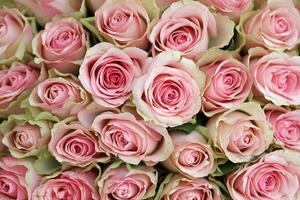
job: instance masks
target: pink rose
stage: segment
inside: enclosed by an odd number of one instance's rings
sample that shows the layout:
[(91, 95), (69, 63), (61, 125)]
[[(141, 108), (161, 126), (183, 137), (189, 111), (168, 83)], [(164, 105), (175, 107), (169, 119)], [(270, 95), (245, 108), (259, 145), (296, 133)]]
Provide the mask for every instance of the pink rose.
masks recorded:
[(118, 163), (117, 166), (109, 167), (103, 174), (98, 182), (99, 190), (101, 199), (106, 200), (113, 199), (136, 200), (147, 199), (154, 196), (156, 187), (158, 180), (158, 176), (157, 172), (154, 168), (142, 166), (135, 168), (131, 168), (127, 165)]
[(65, 171), (51, 178), (48, 178), (48, 180), (39, 186), (34, 189), (32, 196), (32, 200), (42, 200), (55, 199), (90, 200), (99, 200), (99, 196), (94, 189), (94, 183), (96, 178), (96, 174), (91, 171), (87, 171), (83, 172), (78, 169), (70, 169), (72, 170)]
[(97, 28), (102, 36), (108, 41), (112, 42), (118, 46), (122, 47), (129, 46), (135, 46), (143, 49), (148, 46), (147, 33), (149, 29), (150, 25), (150, 20), (148, 14), (146, 10), (139, 1), (135, 0), (119, 0), (114, 2), (107, 1), (96, 11), (95, 16), (95, 23)]
[[(160, 195), (159, 193), (156, 197), (157, 200), (171, 200), (188, 199), (215, 200), (219, 200), (223, 199), (222, 196), (221, 192), (218, 186), (204, 178), (190, 179), (188, 179), (181, 175), (177, 174), (175, 174), (170, 177), (168, 176), (161, 186), (163, 190), (158, 191), (162, 191)], [(169, 178), (168, 182), (165, 181)]]
[(251, 47), (259, 45), (267, 48), (271, 50), (275, 50), (279, 51), (290, 50), (300, 43), (300, 16), (299, 12), (295, 7), (292, 0), (268, 0), (268, 4), (264, 7), (248, 14), (243, 17), (241, 21), (240, 28), (241, 32), (246, 34), (247, 38), (247, 47)]
[(149, 64), (147, 73), (138, 79), (134, 85), (133, 92), (133, 101), (136, 106), (139, 113), (146, 120), (153, 120), (156, 124), (167, 127), (167, 126), (174, 127), (187, 122), (192, 119), (192, 117), (198, 113), (201, 107), (201, 94), (205, 81), (205, 76), (197, 67), (193, 61), (181, 56), (180, 52), (175, 52), (167, 51), (169, 52), (164, 52), (153, 58), (152, 62)]
[(229, 192), (233, 200), (280, 200), (278, 199), (290, 200), (299, 199), (300, 197), (299, 185), (300, 181), (300, 165), (299, 161), (300, 159), (299, 154), (294, 153), (286, 151), (277, 151), (264, 155), (260, 160), (256, 162), (246, 166), (232, 173), (227, 177), (226, 184)]
[[(204, 113), (209, 117), (217, 113), (219, 113), (238, 105), (244, 102), (248, 96), (251, 90), (252, 86), (252, 79), (250, 74), (247, 68), (244, 64), (233, 58), (227, 57), (224, 52), (219, 52), (210, 62), (203, 64), (205, 63), (198, 62), (199, 67), (205, 74), (207, 78), (206, 81), (206, 86), (203, 93), (203, 104), (202, 108)], [(213, 53), (208, 53), (204, 58), (212, 56)]]
[(68, 125), (61, 121), (61, 122), (56, 123), (51, 131), (51, 139), (48, 146), (50, 153), (60, 162), (65, 163), (76, 166), (84, 167), (90, 164), (97, 162), (105, 163), (110, 160), (109, 154), (104, 151), (99, 146), (96, 135), (92, 132), (83, 127), (80, 123), (76, 122), (72, 122)]
[(12, 0), (16, 3), (18, 3), (22, 5), (28, 9), (30, 13), (32, 13), (38, 20), (40, 23), (44, 24), (47, 22), (51, 21), (52, 18), (57, 15), (69, 15), (80, 10), (82, 2), (82, 0)]
[(177, 132), (171, 133), (172, 141), (173, 139), (174, 150), (168, 160), (164, 161), (163, 165), (171, 171), (178, 172), (188, 177), (195, 178), (208, 176), (214, 169), (214, 154), (212, 149), (209, 145), (204, 137), (198, 131), (194, 131), (188, 134), (184, 132)]
[(193, 1), (178, 1), (165, 10), (163, 14), (157, 23), (153, 28), (149, 36), (149, 40), (152, 44), (152, 55), (154, 56), (163, 51), (170, 50), (176, 50), (182, 52), (182, 55), (191, 59), (197, 59), (199, 53), (204, 51), (211, 47), (222, 47), (228, 44), (233, 35), (234, 23), (224, 16), (212, 14), (207, 7), (199, 2)]
[(270, 104), (266, 106), (265, 106), (264, 110), (268, 120), (271, 123), (274, 130), (274, 137), (279, 144), (280, 145), (284, 148), (291, 150), (298, 151), (300, 152), (300, 110), (288, 111), (281, 107), (274, 106)]
[(80, 68), (79, 74), (79, 78), (85, 89), (90, 93), (91, 93), (96, 103), (105, 107), (117, 107), (123, 104), (126, 100), (130, 98), (132, 88), (137, 77), (141, 76), (144, 70), (143, 67), (148, 54), (144, 51), (134, 47), (129, 47), (121, 50), (108, 43), (103, 42), (94, 46), (88, 50), (83, 63)]
[(26, 48), (30, 43), (33, 37), (32, 27), (31, 26), (26, 19), (20, 12), (19, 10), (13, 8), (11, 9), (5, 7), (0, 9), (0, 64), (6, 64), (7, 62), (11, 62), (17, 59), (20, 60), (22, 59), (26, 51)]
[(55, 68), (62, 72), (77, 72), (79, 67), (82, 62), (88, 46), (89, 46), (88, 41), (87, 34), (80, 23), (72, 18), (64, 18), (64, 19), (53, 21), (46, 24), (45, 29), (38, 33), (33, 40), (32, 44), (33, 52), (36, 56), (35, 61), (37, 63), (43, 63), (48, 68)]
[(0, 199), (5, 200), (11, 200), (15, 199), (20, 200), (24, 200), (31, 199), (32, 192), (35, 187), (37, 187), (40, 182), (40, 178), (38, 174), (33, 170), (30, 160), (20, 159), (16, 159), (10, 156), (0, 158), (0, 181), (1, 185), (0, 190)]
[(261, 154), (267, 149), (272, 142), (273, 136), (273, 132), (266, 119), (263, 111), (258, 103), (248, 102), (239, 105), (221, 114), (216, 115), (209, 119), (208, 126), (211, 137), (215, 146), (218, 151), (223, 152), (227, 158), (231, 161), (235, 163), (244, 162), (248, 162), (252, 159)]
[(100, 7), (104, 4), (106, 0), (86, 0), (87, 8), (88, 6), (89, 10), (93, 12), (93, 13)]
[(142, 120), (137, 120), (131, 113), (122, 113), (104, 112), (96, 117), (92, 124), (92, 129), (98, 134), (100, 146), (107, 152), (119, 157), (122, 160), (128, 163), (137, 165), (143, 160), (147, 165), (152, 166), (159, 162), (167, 159), (173, 150), (173, 147), (171, 139), (166, 129)]
[(69, 117), (73, 115), (77, 115), (79, 111), (89, 104), (90, 98), (82, 87), (77, 79), (71, 76), (69, 77), (67, 76), (65, 77), (49, 78), (39, 84), (32, 92), (29, 98), (29, 102), (31, 106), (38, 107), (46, 111), (48, 111), (59, 117), (64, 118)]

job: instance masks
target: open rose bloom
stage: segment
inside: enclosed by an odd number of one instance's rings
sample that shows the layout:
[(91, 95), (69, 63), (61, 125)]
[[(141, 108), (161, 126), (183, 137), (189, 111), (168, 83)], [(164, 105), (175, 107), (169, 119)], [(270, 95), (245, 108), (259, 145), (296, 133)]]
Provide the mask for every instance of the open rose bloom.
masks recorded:
[(0, 200), (300, 200), (300, 0), (0, 0)]

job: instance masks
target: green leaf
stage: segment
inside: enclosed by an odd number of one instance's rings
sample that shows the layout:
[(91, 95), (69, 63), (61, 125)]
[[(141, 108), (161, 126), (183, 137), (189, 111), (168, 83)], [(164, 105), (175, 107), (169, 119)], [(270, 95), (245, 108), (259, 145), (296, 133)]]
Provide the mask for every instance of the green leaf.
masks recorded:
[(80, 21), (84, 27), (96, 37), (99, 41), (103, 41), (103, 39), (100, 35), (99, 31), (98, 30), (95, 26), (95, 17), (91, 17), (87, 18), (84, 18), (80, 19)]
[(187, 133), (189, 133), (193, 131), (197, 126), (197, 124), (187, 123), (173, 128), (169, 128), (169, 131), (183, 131)]
[(38, 173), (42, 175), (49, 175), (61, 169), (61, 164), (52, 156), (48, 150), (47, 146), (40, 154), (37, 160), (35, 160), (34, 164), (34, 168), (37, 172)]

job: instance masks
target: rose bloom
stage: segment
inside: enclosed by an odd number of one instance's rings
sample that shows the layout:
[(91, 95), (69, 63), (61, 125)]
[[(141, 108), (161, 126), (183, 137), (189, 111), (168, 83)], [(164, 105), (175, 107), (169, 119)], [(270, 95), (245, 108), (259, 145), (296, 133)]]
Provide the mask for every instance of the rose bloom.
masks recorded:
[(260, 45), (269, 49), (279, 51), (290, 50), (300, 43), (300, 16), (299, 12), (295, 7), (292, 0), (279, 0), (277, 1), (269, 0), (266, 6), (258, 10), (252, 12), (243, 17), (241, 21), (240, 28), (241, 32), (246, 34), (247, 38), (247, 46), (251, 47)]
[(226, 17), (219, 15), (213, 15), (205, 5), (195, 1), (178, 1), (166, 9), (157, 23), (153, 28), (149, 36), (149, 40), (152, 44), (152, 55), (154, 56), (163, 51), (170, 50), (176, 50), (182, 52), (182, 55), (191, 59), (197, 59), (199, 53), (204, 51), (211, 47), (222, 47), (228, 44), (233, 35), (234, 23), (232, 22)]
[(101, 106), (107, 107), (111, 108), (121, 106), (126, 100), (130, 98), (132, 88), (137, 77), (142, 75), (144, 63), (147, 57), (147, 52), (134, 47), (128, 47), (122, 50), (115, 47), (111, 44), (103, 42), (94, 46), (88, 50), (83, 63), (80, 68), (79, 74), (79, 78), (85, 89), (92, 95), (95, 102)]
[(84, 56), (89, 45), (87, 34), (84, 30), (80, 22), (72, 18), (66, 18), (57, 20), (47, 23), (44, 30), (43, 30), (36, 35), (32, 42), (33, 52), (36, 56), (35, 61), (37, 63), (43, 63), (48, 68), (55, 68), (62, 72), (77, 72), (81, 63), (82, 63)]
[(32, 195), (32, 200), (41, 200), (56, 199), (89, 200), (99, 200), (99, 196), (94, 189), (94, 184), (97, 174), (91, 171), (87, 171), (83, 172), (80, 170), (75, 168), (70, 170), (61, 172), (55, 176), (52, 176), (52, 178), (48, 178), (44, 183), (35, 188)]
[(84, 167), (90, 164), (97, 162), (105, 163), (110, 160), (109, 154), (105, 152), (100, 148), (98, 143), (97, 138), (93, 132), (88, 130), (82, 126), (79, 122), (72, 122), (68, 125), (61, 121), (61, 122), (56, 123), (51, 131), (51, 139), (48, 146), (50, 153), (60, 162), (65, 163), (76, 166)]
[(13, 0), (14, 2), (22, 5), (28, 9), (30, 13), (32, 13), (37, 19), (40, 23), (44, 24), (47, 22), (51, 21), (52, 18), (57, 15), (69, 15), (80, 10), (82, 2), (82, 0)]
[(174, 147), (174, 150), (168, 160), (164, 161), (163, 164), (165, 167), (172, 171), (181, 173), (181, 174), (191, 178), (195, 178), (208, 176), (214, 169), (214, 157), (212, 148), (208, 144), (205, 138), (200, 133), (196, 131), (192, 131), (192, 132), (188, 134), (184, 132), (175, 132), (171, 133), (171, 135)]
[(128, 167), (124, 164), (120, 164), (115, 167), (109, 167), (103, 174), (98, 182), (100, 197), (104, 200), (123, 199), (138, 200), (147, 199), (154, 196), (156, 187), (158, 181), (158, 177), (157, 172), (154, 168), (144, 166), (140, 166), (136, 168), (132, 168)]
[(295, 200), (300, 198), (299, 184), (300, 182), (300, 162), (299, 164), (300, 159), (299, 154), (280, 150), (264, 155), (261, 159), (254, 163), (247, 165), (232, 173), (228, 176), (226, 181), (226, 185), (231, 196), (233, 200)]
[(262, 95), (266, 99), (270, 101), (279, 106), (282, 105), (300, 105), (300, 95), (299, 97), (300, 89), (300, 57), (296, 56), (291, 57), (285, 53), (273, 52), (258, 58), (250, 59), (249, 65), (249, 69), (252, 75), (255, 87), (258, 92), (257, 96)]
[(30, 43), (33, 37), (32, 27), (31, 26), (26, 19), (20, 12), (19, 10), (12, 8), (1, 8), (0, 11), (0, 64), (13, 61), (17, 59), (21, 60), (25, 54), (26, 48)]
[[(250, 74), (247, 68), (244, 64), (233, 58), (227, 58), (221, 54), (211, 62), (207, 64), (202, 65), (202, 64), (199, 65), (200, 69), (205, 73), (206, 77), (206, 85), (203, 94), (203, 104), (202, 109), (205, 114), (209, 117), (217, 113), (219, 113), (238, 105), (244, 102), (248, 96), (251, 90), (252, 86), (252, 79)], [(208, 53), (207, 56), (211, 56)]]
[(0, 159), (0, 181), (1, 185), (0, 190), (0, 199), (7, 200), (11, 200), (15, 199), (20, 200), (24, 200), (31, 199), (33, 189), (38, 186), (40, 182), (40, 178), (38, 174), (34, 170), (32, 166), (31, 160), (20, 159), (16, 159), (10, 156), (5, 156)]
[(273, 132), (267, 121), (263, 111), (258, 103), (248, 102), (239, 105), (221, 114), (216, 115), (209, 119), (208, 126), (213, 142), (218, 151), (223, 152), (229, 160), (235, 163), (248, 162), (252, 159), (261, 154), (268, 148), (272, 141), (273, 137)]
[(167, 159), (173, 150), (173, 147), (171, 139), (166, 129), (162, 127), (157, 126), (152, 123), (141, 120), (137, 120), (131, 113), (115, 113), (108, 111), (109, 112), (104, 112), (96, 117), (92, 124), (92, 129), (98, 134), (100, 146), (107, 152), (119, 157), (122, 160), (128, 163), (137, 165), (143, 160), (147, 165), (152, 166), (159, 162)]
[(153, 120), (156, 124), (167, 127), (167, 126), (174, 127), (180, 125), (189, 121), (194, 115), (198, 113), (201, 107), (201, 93), (205, 83), (205, 76), (197, 67), (194, 62), (181, 56), (180, 52), (173, 52), (169, 51), (167, 52), (163, 52), (154, 58), (148, 67), (148, 72), (139, 78), (134, 85), (133, 92), (133, 101), (137, 108), (138, 113), (146, 120)]
[(217, 185), (208, 181), (207, 179), (203, 178), (192, 179), (188, 179), (181, 175), (177, 174), (176, 174), (171, 177), (166, 177), (170, 179), (165, 185), (161, 183), (161, 187), (164, 187), (161, 194), (158, 194), (157, 199), (158, 200), (169, 200), (190, 199), (196, 199), (215, 200), (219, 200), (223, 199), (222, 196), (221, 192)]
[(46, 111), (48, 111), (61, 118), (71, 117), (69, 116), (76, 115), (82, 109), (89, 104), (90, 98), (80, 84), (78, 80), (70, 76), (71, 77), (63, 77), (51, 78), (47, 79), (39, 84), (32, 92), (29, 98), (29, 102), (31, 106), (38, 107)]
[(95, 16), (95, 24), (101, 36), (105, 38), (108, 41), (113, 43), (118, 46), (122, 47), (129, 46), (133, 46), (138, 47), (143, 49), (148, 46), (147, 33), (149, 29), (150, 25), (150, 20), (148, 14), (146, 10), (139, 1), (135, 0), (118, 0), (113, 2), (107, 1), (96, 11)]
[(300, 110), (289, 111), (284, 109), (284, 108), (272, 105), (273, 104), (269, 104), (264, 107), (264, 109), (267, 119), (271, 124), (273, 128), (274, 132), (274, 137), (279, 145), (289, 150), (299, 151), (300, 153)]

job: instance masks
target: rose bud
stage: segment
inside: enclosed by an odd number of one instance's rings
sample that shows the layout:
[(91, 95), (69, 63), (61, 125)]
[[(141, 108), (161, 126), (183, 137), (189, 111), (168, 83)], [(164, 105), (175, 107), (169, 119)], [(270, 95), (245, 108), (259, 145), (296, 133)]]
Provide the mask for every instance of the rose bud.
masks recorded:
[(57, 69), (62, 72), (78, 72), (79, 67), (82, 62), (87, 49), (89, 45), (87, 34), (80, 23), (80, 22), (72, 18), (65, 18), (63, 19), (57, 20), (47, 23), (44, 30), (43, 30), (36, 35), (32, 42), (33, 52), (36, 56), (35, 61), (37, 63), (43, 63), (48, 69), (53, 68)]
[(180, 52), (168, 51), (169, 52), (164, 52), (153, 58), (152, 62), (149, 65), (148, 72), (139, 78), (134, 85), (133, 92), (133, 101), (137, 108), (138, 113), (146, 120), (150, 120), (159, 125), (167, 127), (167, 126), (174, 127), (185, 123), (192, 119), (193, 116), (198, 113), (201, 107), (201, 93), (205, 83), (205, 76), (197, 67), (193, 61), (181, 56)]
[(150, 27), (150, 19), (146, 10), (143, 6), (141, 2), (136, 0), (118, 0), (116, 1), (107, 1), (96, 11), (95, 16), (95, 24), (98, 30), (100, 35), (106, 40), (120, 47), (133, 46), (143, 49), (148, 47), (147, 33)]
[(221, 114), (216, 115), (209, 119), (208, 126), (211, 137), (216, 148), (219, 151), (225, 154), (226, 157), (232, 162), (237, 163), (244, 162), (248, 162), (261, 154), (268, 148), (272, 141), (273, 137), (273, 132), (267, 121), (263, 111), (258, 103), (252, 102), (247, 102), (239, 105)]
[(34, 170), (32, 166), (32, 161), (24, 159), (16, 159), (10, 156), (5, 156), (0, 159), (0, 181), (1, 185), (0, 190), (0, 198), (4, 200), (11, 200), (15, 199), (20, 200), (24, 200), (31, 199), (34, 188), (38, 186), (40, 182), (40, 177)]
[(204, 177), (209, 175), (210, 173), (214, 171), (214, 153), (211, 147), (207, 143), (206, 139), (200, 133), (196, 131), (192, 131), (192, 132), (188, 134), (184, 132), (175, 132), (171, 133), (171, 137), (174, 145), (174, 150), (168, 160), (164, 161), (163, 165), (171, 171), (178, 172), (183, 175), (192, 178)]
[(155, 191), (158, 180), (158, 175), (156, 170), (152, 167), (140, 166), (133, 168), (127, 165), (119, 163), (114, 163), (106, 169), (98, 183), (99, 188), (100, 198), (104, 200), (113, 199), (123, 199), (138, 200), (147, 199), (155, 195)]
[(133, 47), (129, 47), (121, 50), (108, 43), (103, 42), (94, 46), (88, 50), (83, 63), (80, 68), (79, 74), (79, 78), (84, 87), (93, 97), (95, 102), (101, 106), (112, 108), (121, 106), (126, 100), (130, 98), (132, 88), (137, 77), (141, 76), (144, 69), (143, 67), (147, 57), (147, 53), (140, 49)]
[(51, 177), (47, 178), (45, 182), (34, 189), (32, 196), (32, 200), (42, 200), (55, 199), (90, 200), (99, 200), (99, 196), (94, 189), (94, 183), (97, 175), (92, 171), (82, 171), (78, 169), (72, 169), (70, 170), (61, 172), (57, 174), (52, 175)]
[(119, 157), (122, 160), (128, 163), (137, 165), (143, 160), (147, 165), (152, 166), (159, 162), (167, 159), (173, 150), (173, 147), (171, 139), (166, 129), (155, 125), (155, 124), (141, 120), (137, 120), (131, 113), (115, 113), (108, 111), (109, 112), (104, 112), (96, 117), (92, 124), (92, 129), (98, 134), (100, 146), (107, 152)]
[(193, 1), (178, 1), (172, 4), (169, 8), (166, 9), (157, 23), (153, 28), (149, 36), (149, 40), (152, 44), (152, 55), (154, 56), (163, 51), (170, 50), (174, 50), (182, 52), (182, 55), (190, 59), (197, 60), (198, 54), (212, 47), (220, 48), (228, 44), (233, 36), (234, 24), (229, 18), (218, 14), (215, 15), (211, 13), (207, 7), (199, 2)]
[(300, 159), (299, 154), (280, 150), (265, 155), (260, 159), (256, 162), (245, 166), (230, 174), (227, 178), (226, 182), (227, 188), (233, 200), (248, 200), (252, 199), (263, 200), (277, 200), (281, 199), (288, 200), (299, 199), (300, 197), (299, 185), (300, 181), (300, 162), (299, 164)]

